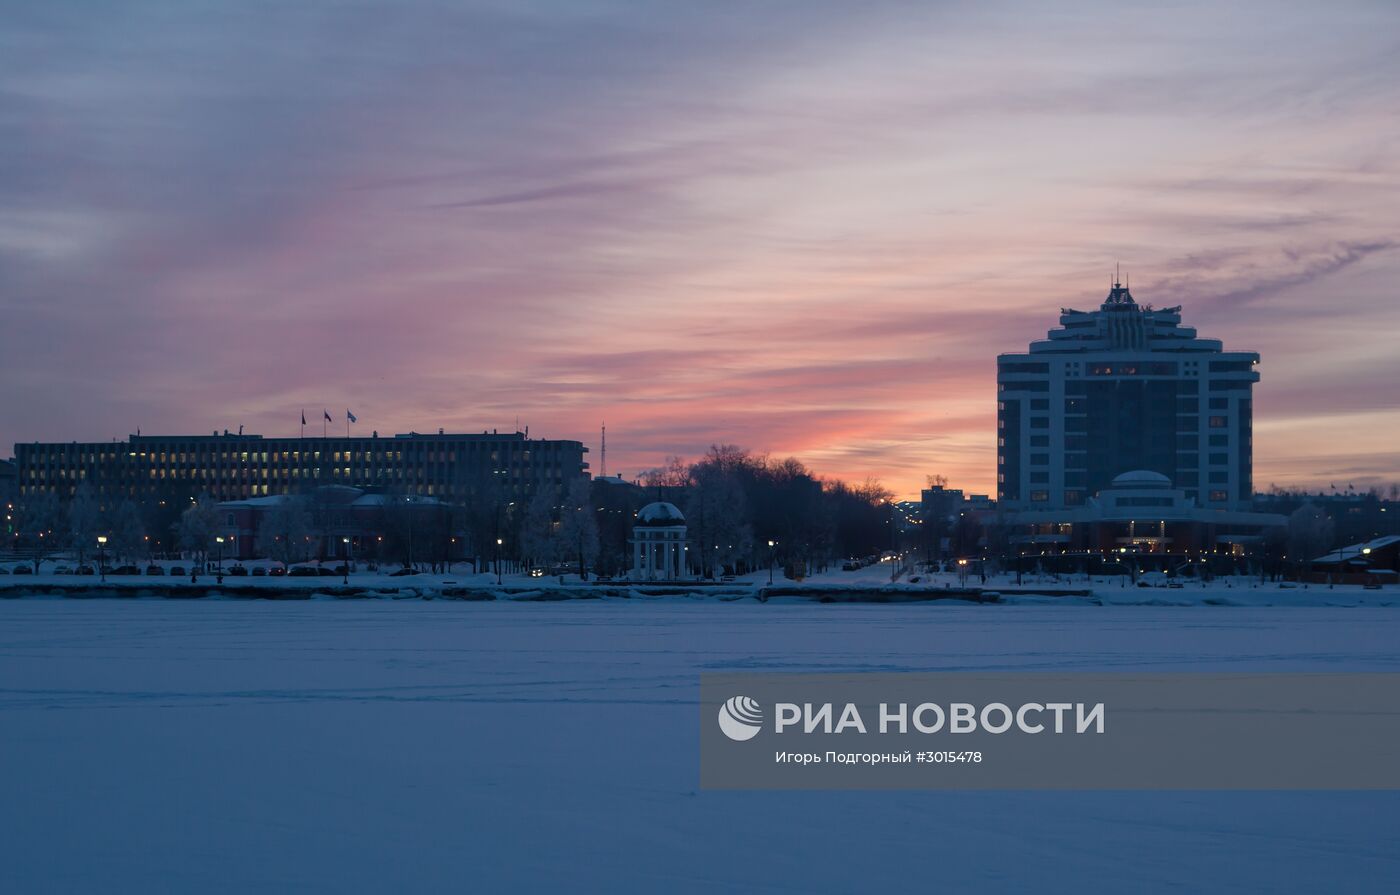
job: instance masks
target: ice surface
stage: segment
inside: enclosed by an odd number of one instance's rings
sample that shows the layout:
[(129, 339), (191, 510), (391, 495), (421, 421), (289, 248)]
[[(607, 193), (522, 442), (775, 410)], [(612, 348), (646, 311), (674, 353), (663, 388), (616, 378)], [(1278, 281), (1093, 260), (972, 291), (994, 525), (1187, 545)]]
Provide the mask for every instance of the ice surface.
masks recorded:
[(697, 675), (704, 670), (1400, 670), (1400, 612), (1379, 608), (851, 605), (602, 601), (533, 604), (442, 602), (85, 601), (0, 599), (0, 891), (599, 892), (763, 892), (993, 891), (1238, 892), (1394, 891), (1400, 882), (1400, 793), (835, 793), (705, 792), (698, 790)]

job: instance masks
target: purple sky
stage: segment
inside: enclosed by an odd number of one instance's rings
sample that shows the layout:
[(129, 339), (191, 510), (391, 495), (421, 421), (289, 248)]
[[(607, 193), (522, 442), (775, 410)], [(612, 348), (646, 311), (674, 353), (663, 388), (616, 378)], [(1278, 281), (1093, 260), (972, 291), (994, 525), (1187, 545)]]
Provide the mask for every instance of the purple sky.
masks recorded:
[(1400, 6), (1393, 2), (1162, 4), (494, 2), (0, 3), (0, 455), (16, 440), (94, 439), (227, 428), (294, 436), (300, 413), (356, 411), (359, 433), (530, 426), (531, 434), (589, 441), (608, 421), (610, 471), (629, 473), (722, 441), (802, 458), (825, 474), (880, 479), (909, 495), (933, 472), (985, 492), (994, 479), (994, 357), (1044, 334), (1062, 305), (1093, 306), (1121, 260), (1141, 302), (1184, 305), (1184, 323), (1263, 357), (1256, 415), (1256, 484), (1365, 484), (1400, 480)]

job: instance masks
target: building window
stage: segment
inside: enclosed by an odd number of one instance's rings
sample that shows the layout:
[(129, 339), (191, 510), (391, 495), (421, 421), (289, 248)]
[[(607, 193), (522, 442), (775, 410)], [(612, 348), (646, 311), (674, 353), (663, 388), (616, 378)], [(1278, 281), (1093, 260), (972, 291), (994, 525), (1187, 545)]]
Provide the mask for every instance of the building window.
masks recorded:
[(1032, 435), (1030, 438), (1030, 445), (1033, 447), (1049, 447), (1049, 439), (1048, 435)]
[(1048, 502), (1048, 491), (1042, 490), (1034, 490), (1030, 492), (1030, 500), (1034, 502)]
[(1212, 447), (1224, 447), (1228, 446), (1228, 439), (1230, 437), (1226, 434), (1211, 434), (1209, 437), (1209, 445)]
[(1044, 429), (1049, 427), (1049, 419), (1046, 417), (1032, 417), (1030, 421), (1030, 427), (1034, 429)]
[(1030, 472), (1030, 481), (1033, 483), (1048, 483), (1048, 471), (1044, 470), (1034, 470)]
[(1209, 419), (1209, 428), (1226, 428), (1228, 425), (1228, 418), (1225, 416), (1211, 416)]
[(1030, 455), (1030, 461), (1031, 465), (1037, 465), (1044, 466), (1049, 464), (1049, 455), (1045, 453), (1034, 453)]
[(1212, 465), (1227, 465), (1229, 462), (1229, 457), (1227, 453), (1211, 453), (1209, 456), (1209, 463)]
[(1066, 490), (1064, 493), (1064, 503), (1069, 506), (1082, 505), (1084, 497), (1084, 492), (1079, 490)]
[(1217, 397), (1209, 398), (1209, 409), (1214, 410), (1228, 410), (1229, 402), (1229, 398)]
[(1228, 493), (1224, 490), (1211, 490), (1209, 493), (1209, 500), (1213, 502), (1224, 501), (1228, 500)]
[(1048, 399), (1032, 399), (1030, 405), (1032, 410), (1049, 410), (1049, 404)]

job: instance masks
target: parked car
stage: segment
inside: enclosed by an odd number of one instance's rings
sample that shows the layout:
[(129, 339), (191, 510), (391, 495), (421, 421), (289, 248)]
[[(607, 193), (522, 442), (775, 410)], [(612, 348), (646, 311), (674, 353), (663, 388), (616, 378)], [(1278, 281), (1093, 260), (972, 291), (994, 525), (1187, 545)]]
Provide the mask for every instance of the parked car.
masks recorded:
[(26, 575), (33, 574), (33, 570), (30, 566), (23, 564), (13, 566), (12, 574), (19, 575)]
[(166, 573), (164, 567), (154, 564), (149, 564), (145, 570), (145, 574), (149, 576), (164, 576)]
[(268, 569), (267, 574), (273, 577), (279, 577), (287, 575), (287, 569), (281, 566), (273, 566)]
[(390, 573), (390, 577), (399, 577), (419, 574), (418, 570), (413, 568), (405, 567)]
[(187, 571), (184, 566), (175, 565), (169, 568), (169, 574), (172, 576), (183, 576)]
[(730, 574), (726, 574), (721, 576), (721, 583), (731, 583), (736, 580), (734, 575)]
[(267, 568), (259, 566), (252, 568), (251, 573), (252, 577), (265, 577), (268, 573)]
[(859, 570), (862, 566), (860, 561), (855, 559), (848, 559), (843, 561), (842, 568), (843, 571), (852, 571)]
[(60, 575), (70, 575), (74, 573), (72, 567), (64, 565), (58, 565), (53, 570), (53, 574)]
[(317, 574), (322, 577), (336, 577), (342, 575), (341, 567), (331, 568), (322, 566), (317, 568)]
[(241, 577), (248, 576), (249, 572), (248, 569), (240, 564), (236, 564), (229, 567), (226, 573), (228, 576)]
[(77, 567), (74, 574), (81, 575), (93, 575), (97, 573), (95, 569), (92, 565), (84, 564)]
[(317, 577), (320, 571), (314, 566), (303, 566), (294, 566), (287, 570), (287, 577)]
[(124, 576), (139, 575), (141, 570), (136, 566), (132, 564), (127, 564), (114, 568), (107, 574)]

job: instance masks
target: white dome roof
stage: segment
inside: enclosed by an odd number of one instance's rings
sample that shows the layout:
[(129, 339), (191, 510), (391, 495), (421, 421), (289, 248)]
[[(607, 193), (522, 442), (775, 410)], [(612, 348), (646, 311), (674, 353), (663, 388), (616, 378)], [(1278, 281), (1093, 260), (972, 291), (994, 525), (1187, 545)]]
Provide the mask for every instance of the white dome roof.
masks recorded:
[(1168, 476), (1149, 470), (1134, 470), (1120, 474), (1113, 479), (1112, 486), (1116, 488), (1170, 488), (1172, 484), (1171, 480)]
[(637, 524), (642, 525), (673, 525), (684, 524), (684, 516), (680, 509), (670, 502), (658, 501), (646, 505), (640, 509), (637, 515)]

